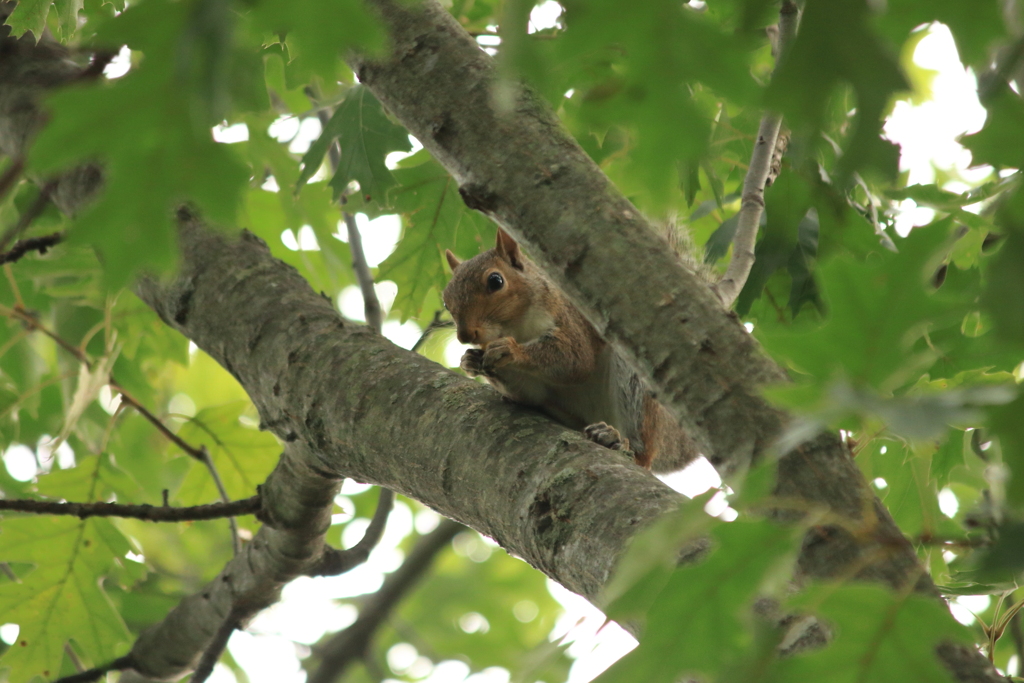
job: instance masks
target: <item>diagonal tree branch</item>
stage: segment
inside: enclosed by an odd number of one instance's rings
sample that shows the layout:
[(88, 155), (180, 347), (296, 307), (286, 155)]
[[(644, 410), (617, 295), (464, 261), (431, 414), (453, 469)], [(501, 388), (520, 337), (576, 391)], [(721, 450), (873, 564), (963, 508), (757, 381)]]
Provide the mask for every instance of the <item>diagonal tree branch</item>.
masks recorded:
[[(263, 425), (288, 443), (285, 456), (263, 490), (269, 522), (205, 591), (185, 599), (162, 623), (140, 636), (130, 655), (137, 670), (153, 678), (171, 678), (193, 667), (231, 610), (245, 606), (240, 623), (276, 598), (284, 582), (316, 566), (338, 476), (349, 476), (404, 492), (490, 536), (571, 590), (595, 600), (630, 538), (643, 526), (677, 506), (681, 497), (624, 459), (531, 411), (501, 402), (493, 392), (400, 349), (361, 326), (349, 325), (292, 270), (271, 258), (265, 244), (247, 233), (236, 243), (208, 233), (186, 212), (181, 217), (182, 270), (175, 282), (140, 282), (137, 292), (168, 324), (188, 336), (237, 377), (260, 411)], [(380, 11), (392, 40), (392, 56), (376, 61), (352, 58), (360, 78), (454, 175), (469, 206), (482, 210), (532, 246), (542, 264), (596, 325), (659, 389), (721, 472), (739, 470), (766, 453), (789, 418), (760, 397), (759, 386), (785, 377), (704, 284), (666, 254), (644, 218), (618, 193), (539, 99), (523, 89), (515, 106), (500, 113), (492, 107), (493, 63), (439, 4), (369, 0)], [(781, 457), (777, 493), (862, 524), (861, 534), (833, 525), (807, 538), (798, 564), (803, 577), (835, 576), (852, 566), (864, 567), (857, 575), (901, 587), (921, 574), (913, 549), (872, 496), (837, 435), (821, 434)], [(0, 128), (0, 150), (14, 156), (40, 122), (24, 115), (44, 81), (20, 82), (19, 60), (29, 59), (37, 75), (62, 61), (21, 42), (0, 62), (0, 114), (14, 100), (23, 108), (15, 125)], [(61, 178), (53, 201), (67, 212), (93, 193), (102, 179), (97, 168), (82, 167)], [(941, 655), (960, 680), (997, 680), (985, 659), (969, 648), (941, 647)]]
[(321, 663), (308, 679), (308, 683), (330, 683), (341, 679), (346, 669), (355, 662), (363, 659), (374, 634), (390, 615), (394, 608), (429, 569), (437, 553), (442, 550), (465, 526), (450, 520), (443, 520), (436, 529), (419, 539), (409, 555), (398, 569), (386, 578), (381, 588), (361, 606), (357, 620), (347, 628), (334, 635), (327, 642), (315, 648)]

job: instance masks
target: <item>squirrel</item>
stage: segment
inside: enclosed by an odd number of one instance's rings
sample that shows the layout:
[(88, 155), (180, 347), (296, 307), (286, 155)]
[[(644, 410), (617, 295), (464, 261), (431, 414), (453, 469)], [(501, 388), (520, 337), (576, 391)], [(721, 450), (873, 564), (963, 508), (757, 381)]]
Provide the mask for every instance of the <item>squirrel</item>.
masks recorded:
[(696, 444), (667, 409), (657, 401), (649, 387), (554, 284), (521, 251), (514, 239), (499, 228), (495, 247), (463, 262), (448, 249), (445, 255), (453, 274), (441, 296), (454, 321), (460, 342), (478, 347), (466, 350), (459, 367), (470, 377), (482, 376), (504, 396), (517, 403), (536, 407), (567, 427), (583, 431), (589, 439), (612, 450), (631, 451), (637, 465), (660, 473), (680, 469), (699, 455)]

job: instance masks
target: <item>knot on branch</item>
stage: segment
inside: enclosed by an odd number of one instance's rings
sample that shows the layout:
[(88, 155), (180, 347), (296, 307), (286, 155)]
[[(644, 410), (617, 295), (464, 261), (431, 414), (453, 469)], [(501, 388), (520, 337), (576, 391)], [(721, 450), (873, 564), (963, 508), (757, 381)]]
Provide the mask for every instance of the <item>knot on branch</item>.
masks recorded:
[(492, 213), (497, 209), (499, 196), (482, 183), (468, 182), (459, 187), (459, 192), (468, 208), (477, 210), (483, 213)]

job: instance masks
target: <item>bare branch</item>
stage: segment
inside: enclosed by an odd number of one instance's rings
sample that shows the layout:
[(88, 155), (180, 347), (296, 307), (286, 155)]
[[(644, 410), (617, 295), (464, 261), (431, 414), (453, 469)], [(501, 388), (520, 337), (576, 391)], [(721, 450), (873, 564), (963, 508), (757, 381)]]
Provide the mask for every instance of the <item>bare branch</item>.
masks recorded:
[(353, 260), (353, 269), (359, 283), (364, 302), (364, 308), (367, 324), (379, 334), (381, 332), (383, 313), (374, 286), (373, 279), (368, 266), (362, 246), (361, 237), (354, 216), (348, 212), (343, 213), (349, 239), (349, 244)]
[[(197, 447), (191, 446), (172, 431), (157, 417), (122, 387), (113, 376), (109, 376), (109, 385), (118, 392), (125, 403), (133, 407), (163, 435), (190, 456), (203, 464), (209, 471), (223, 503), (227, 504), (231, 502), (218, 471), (205, 446)], [(88, 369), (92, 369), (92, 363), (83, 349), (77, 347), (43, 326), (28, 312), (16, 305), (13, 309), (0, 308), (0, 312), (23, 321), (30, 330), (38, 330), (53, 340), (62, 348), (71, 354)], [(232, 537), (233, 548), (236, 555), (240, 552), (241, 546), (237, 523), (233, 516), (228, 518)]]
[[(364, 313), (367, 324), (380, 335), (383, 321), (382, 309), (375, 291), (372, 275), (365, 257), (360, 233), (353, 214), (343, 210), (343, 218), (346, 226), (352, 258), (352, 266), (359, 284), (364, 303)], [(332, 171), (336, 171), (340, 162), (340, 147), (336, 141), (332, 141), (328, 149), (328, 157)], [(326, 128), (330, 118), (330, 112), (325, 109), (321, 109), (317, 112), (322, 128)], [(315, 95), (308, 88), (306, 93), (311, 96)], [(346, 198), (342, 197), (343, 206)]]
[[(230, 503), (230, 499), (217, 469), (206, 447), (201, 446), (202, 460), (215, 484), (222, 501), (226, 504)], [(233, 517), (229, 517), (229, 525), (232, 537), (233, 551), (236, 556), (241, 552), (241, 542), (238, 531), (237, 520)]]
[(241, 500), (186, 507), (162, 507), (145, 504), (135, 505), (100, 502), (88, 503), (9, 499), (0, 500), (0, 510), (31, 513), (74, 516), (84, 519), (91, 517), (116, 517), (131, 518), (156, 522), (170, 522), (208, 520), (239, 515), (259, 513), (262, 505), (260, 495)]
[(6, 168), (2, 176), (0, 176), (0, 199), (2, 199), (6, 194), (16, 183), (22, 172), (24, 165), (24, 161), (23, 157), (19, 156), (12, 160), (10, 165)]
[(53, 683), (90, 683), (98, 680), (110, 671), (121, 671), (133, 667), (131, 655), (127, 655), (114, 660), (106, 665), (87, 670), (73, 675), (58, 679)]
[(50, 201), (51, 195), (57, 184), (56, 181), (50, 181), (41, 189), (37, 198), (29, 208), (20, 216), (18, 221), (5, 232), (0, 239), (0, 252), (6, 249), (7, 245), (30, 225), (32, 221), (40, 215)]
[(365, 563), (372, 549), (379, 543), (386, 525), (386, 521), (393, 506), (394, 494), (390, 489), (381, 488), (377, 507), (373, 518), (362, 539), (350, 549), (342, 550), (331, 548), (326, 548), (320, 564), (311, 571), (310, 576), (333, 576), (342, 574), (361, 564)]
[[(772, 169), (779, 166), (774, 163), (777, 152), (777, 143), (782, 123), (782, 115), (775, 112), (766, 112), (762, 118), (748, 171), (745, 178), (733, 247), (733, 255), (726, 272), (714, 287), (726, 308), (731, 307), (745, 285), (755, 259), (754, 248), (764, 206), (764, 189), (773, 180)], [(777, 49), (779, 61), (784, 58), (788, 46), (795, 36), (799, 18), (799, 9), (792, 0), (785, 0), (780, 11)]]
[(363, 606), (356, 621), (315, 650), (321, 657), (320, 667), (308, 678), (308, 683), (332, 683), (340, 679), (347, 667), (363, 657), (375, 632), (388, 617), (393, 609), (430, 567), (436, 554), (448, 544), (453, 537), (466, 528), (458, 523), (445, 518), (436, 529), (418, 540), (413, 549), (400, 568), (386, 578), (382, 586)]
[(454, 327), (454, 322), (450, 320), (441, 320), (441, 310), (436, 310), (433, 319), (410, 350), (416, 353), (435, 331), (439, 329), (448, 329)]
[(20, 240), (14, 244), (12, 248), (6, 252), (0, 252), (0, 265), (15, 262), (31, 251), (37, 251), (41, 254), (45, 254), (49, 249), (62, 241), (65, 235), (60, 232), (55, 232), (50, 235)]
[(233, 632), (241, 626), (237, 610), (232, 610), (218, 628), (213, 638), (201, 658), (188, 683), (205, 683), (228, 643)]

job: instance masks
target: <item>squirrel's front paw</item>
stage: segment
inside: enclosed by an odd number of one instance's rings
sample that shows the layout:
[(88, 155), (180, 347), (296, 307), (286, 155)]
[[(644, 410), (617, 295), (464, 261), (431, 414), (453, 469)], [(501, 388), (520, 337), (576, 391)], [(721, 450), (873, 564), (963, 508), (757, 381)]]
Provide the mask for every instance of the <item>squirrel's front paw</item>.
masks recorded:
[(467, 349), (461, 359), (460, 364), (460, 368), (468, 377), (476, 377), (484, 374), (482, 362), (484, 354), (483, 350), (479, 349)]
[(585, 427), (583, 431), (585, 436), (590, 440), (611, 450), (624, 451), (629, 451), (629, 440), (621, 436), (618, 430), (604, 422), (599, 422)]
[(483, 374), (493, 374), (495, 370), (511, 363), (522, 353), (518, 344), (512, 337), (503, 337), (489, 343), (483, 353), (482, 364)]

